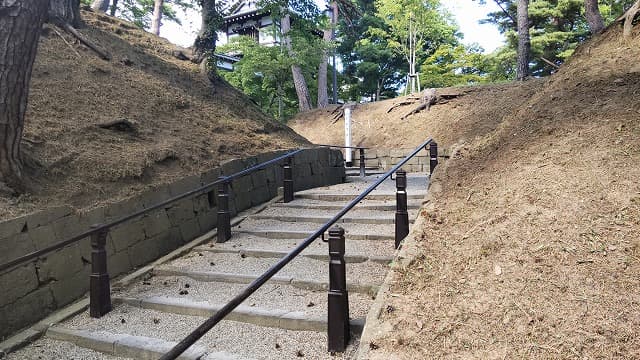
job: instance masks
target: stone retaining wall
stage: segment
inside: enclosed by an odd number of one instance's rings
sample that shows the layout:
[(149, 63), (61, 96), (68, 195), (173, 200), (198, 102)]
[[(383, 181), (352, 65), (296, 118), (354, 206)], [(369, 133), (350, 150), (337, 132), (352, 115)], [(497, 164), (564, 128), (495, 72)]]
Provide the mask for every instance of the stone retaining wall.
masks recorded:
[[(390, 169), (410, 153), (416, 149), (414, 148), (401, 148), (397, 149), (369, 149), (365, 150), (365, 167), (376, 167), (386, 171)], [(403, 167), (404, 170), (408, 172), (430, 172), (430, 156), (428, 151), (423, 150), (407, 162)], [(359, 157), (359, 153), (356, 149), (353, 154), (353, 166), (358, 167), (360, 163)], [(448, 156), (447, 150), (439, 147), (439, 158)]]
[[(24, 255), (65, 240), (89, 229), (92, 224), (105, 223), (214, 181), (221, 175), (230, 175), (249, 167), (274, 158), (286, 152), (278, 151), (247, 158), (228, 161), (216, 168), (197, 176), (191, 176), (163, 185), (124, 201), (82, 212), (66, 206), (57, 207), (0, 223), (0, 263), (5, 263)], [(0, 340), (19, 329), (38, 321), (51, 312), (81, 297), (88, 290), (91, 254), (90, 239), (87, 238), (60, 250), (43, 256), (24, 265), (7, 270), (0, 274)], [(109, 274), (112, 278), (152, 261), (214, 228), (217, 222), (216, 190), (182, 200), (110, 229), (107, 245)], [(343, 157), (339, 151), (320, 148), (305, 150), (294, 157), (294, 189), (300, 190), (343, 182), (345, 177)], [(234, 181), (231, 186), (230, 207), (233, 214), (274, 198), (282, 184), (282, 167), (275, 165)]]

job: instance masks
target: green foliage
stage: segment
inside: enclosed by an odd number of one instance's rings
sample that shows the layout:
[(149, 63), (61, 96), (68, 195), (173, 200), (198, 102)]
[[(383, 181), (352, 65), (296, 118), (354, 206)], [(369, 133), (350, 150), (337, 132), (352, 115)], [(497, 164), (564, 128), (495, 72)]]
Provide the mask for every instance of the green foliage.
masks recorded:
[[(119, 0), (119, 16), (134, 23), (139, 27), (148, 30), (151, 25), (151, 19), (154, 8), (154, 0)], [(195, 6), (192, 0), (165, 0), (163, 7), (163, 21), (171, 21), (181, 25), (180, 19), (177, 16), (176, 8), (187, 9), (193, 9)]]
[[(584, 14), (584, 0), (538, 0), (530, 2), (529, 9), (531, 45), (531, 61), (530, 65), (532, 76), (544, 76), (553, 72), (555, 68), (545, 62), (543, 58), (557, 65), (561, 64), (572, 55), (577, 46), (589, 37), (589, 29)], [(506, 75), (511, 78), (513, 74), (512, 70), (515, 66), (517, 42), (516, 28), (517, 0), (493, 0), (505, 10), (492, 13), (483, 22), (496, 24), (506, 39), (506, 46), (493, 54), (501, 65), (496, 71), (507, 71), (502, 74), (492, 74), (497, 76)], [(607, 25), (623, 13), (625, 8), (632, 4), (634, 0), (600, 0), (600, 10)]]
[(387, 37), (389, 47), (403, 56), (409, 58), (409, 39), (410, 31), (414, 33), (417, 41), (416, 46), (418, 50), (417, 59), (423, 59), (438, 48), (442, 43), (456, 43), (457, 29), (450, 16), (442, 7), (439, 0), (376, 0), (377, 16), (383, 20), (388, 29), (371, 27), (367, 31), (373, 36)]
[(482, 52), (482, 48), (476, 46), (470, 47), (459, 45), (443, 44), (430, 56), (426, 60), (422, 66), (421, 78), (422, 86), (426, 88), (445, 87), (463, 85), (470, 85), (484, 83), (491, 81), (489, 74), (495, 71), (495, 64), (490, 57), (485, 56)]
[[(297, 56), (294, 58), (289, 56), (287, 52), (283, 47), (277, 46), (268, 47), (259, 45), (256, 41), (248, 37), (241, 36), (218, 50), (222, 53), (231, 53), (242, 54), (241, 60), (234, 65), (234, 71), (228, 72), (220, 72), (221, 76), (230, 83), (241, 90), (253, 100), (267, 113), (282, 121), (287, 120), (297, 113), (298, 106), (296, 93), (292, 78), (291, 66), (295, 64), (300, 65), (307, 80), (311, 96), (317, 95), (312, 92), (316, 89), (314, 76), (317, 72), (322, 47), (319, 39), (314, 36), (307, 36), (302, 32), (293, 29), (291, 33), (292, 41)], [(280, 31), (274, 27), (273, 31)]]

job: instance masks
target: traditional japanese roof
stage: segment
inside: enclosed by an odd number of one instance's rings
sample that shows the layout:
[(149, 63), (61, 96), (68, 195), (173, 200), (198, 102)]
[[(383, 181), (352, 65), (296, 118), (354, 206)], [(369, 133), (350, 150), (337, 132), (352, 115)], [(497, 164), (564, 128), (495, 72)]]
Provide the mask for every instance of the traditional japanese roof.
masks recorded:
[(262, 10), (257, 7), (257, 1), (253, 0), (240, 0), (229, 7), (229, 15), (224, 17), (224, 24), (228, 25), (228, 24), (243, 20), (255, 18), (262, 16), (268, 13)]

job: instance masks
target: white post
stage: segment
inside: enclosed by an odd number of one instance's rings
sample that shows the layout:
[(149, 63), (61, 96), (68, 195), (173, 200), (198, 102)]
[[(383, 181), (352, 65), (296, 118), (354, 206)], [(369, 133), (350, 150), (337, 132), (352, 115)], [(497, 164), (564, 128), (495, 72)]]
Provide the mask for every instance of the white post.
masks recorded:
[[(351, 106), (346, 106), (344, 111), (345, 119), (345, 146), (350, 147), (352, 143), (351, 129), (352, 125), (351, 118)], [(352, 149), (347, 148), (345, 151), (345, 158), (346, 166), (352, 166)]]

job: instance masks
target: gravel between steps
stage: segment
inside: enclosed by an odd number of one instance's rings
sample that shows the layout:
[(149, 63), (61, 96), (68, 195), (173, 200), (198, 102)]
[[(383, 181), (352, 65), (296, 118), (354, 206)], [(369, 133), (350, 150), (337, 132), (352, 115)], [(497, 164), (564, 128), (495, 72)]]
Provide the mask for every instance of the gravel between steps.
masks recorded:
[[(303, 240), (283, 239), (270, 239), (243, 233), (235, 233), (231, 239), (224, 243), (210, 243), (203, 246), (207, 247), (239, 251), (243, 249), (261, 249), (277, 251), (290, 251)], [(345, 254), (350, 255), (379, 256), (393, 256), (395, 251), (393, 240), (386, 241), (372, 240), (345, 240)], [(302, 252), (302, 254), (316, 253), (328, 254), (328, 244), (318, 239)]]
[[(355, 353), (355, 348), (352, 344), (345, 353), (331, 356), (326, 352), (327, 339), (325, 333), (308, 331), (290, 331), (274, 328), (270, 328), (230, 321), (222, 321), (195, 344), (206, 347), (210, 351), (225, 351), (253, 359), (340, 359), (351, 358)], [(68, 328), (86, 330), (98, 332), (103, 331), (114, 333), (126, 333), (130, 335), (161, 338), (167, 341), (180, 341), (204, 321), (204, 317), (178, 315), (145, 309), (141, 309), (127, 305), (121, 304), (114, 307), (113, 311), (99, 319), (91, 319), (86, 312), (65, 322), (61, 326)], [(299, 350), (304, 357), (297, 356)]]
[[(322, 224), (302, 222), (284, 222), (271, 219), (260, 219), (248, 218), (236, 227), (232, 228), (232, 232), (252, 231), (308, 231), (310, 234), (319, 229)], [(395, 228), (394, 224), (367, 224), (346, 223), (342, 224), (337, 224), (345, 229), (346, 239), (350, 233), (357, 234), (369, 234), (373, 235), (380, 234), (387, 234), (392, 237), (395, 232)]]
[[(189, 253), (181, 258), (169, 262), (166, 266), (192, 271), (204, 271), (259, 275), (263, 273), (271, 266), (279, 260), (275, 258), (255, 258), (247, 257), (243, 258), (238, 254), (221, 254), (209, 252)], [(284, 267), (277, 275), (282, 276), (290, 276), (299, 280), (311, 280), (328, 282), (328, 262), (303, 257), (295, 259)], [(346, 264), (347, 281), (360, 284), (375, 285), (381, 284), (389, 268), (388, 265), (368, 261), (363, 263), (350, 263)]]
[[(337, 212), (336, 210), (301, 209), (278, 207), (271, 207), (273, 208), (268, 208), (261, 212), (255, 215), (259, 217), (264, 216), (271, 216), (275, 217), (282, 216), (293, 217), (297, 216), (304, 217), (326, 217), (327, 220), (334, 216)], [(395, 219), (395, 211), (386, 211), (361, 209), (359, 210), (355, 209), (350, 211), (342, 218), (353, 219), (355, 224), (358, 218), (389, 219)], [(417, 210), (413, 209), (408, 210), (410, 220), (415, 219), (417, 215)]]
[[(380, 178), (380, 175), (374, 175), (363, 178), (357, 177), (349, 178), (350, 182), (329, 186), (323, 187), (297, 192), (297, 194), (310, 194), (337, 193), (352, 194), (356, 196), (371, 185), (375, 181)], [(420, 193), (426, 193), (428, 178), (426, 174), (410, 173), (407, 176), (407, 192), (411, 194)], [(396, 182), (387, 177), (371, 194), (380, 194), (395, 193), (396, 189)]]
[[(140, 299), (153, 296), (158, 296), (183, 299), (193, 301), (205, 301), (211, 304), (223, 305), (246, 288), (247, 284), (239, 284), (215, 282), (201, 282), (186, 277), (166, 276), (155, 276), (147, 280), (138, 282), (123, 292), (117, 292), (114, 296), (132, 297)], [(307, 317), (318, 318), (325, 318), (327, 314), (327, 291), (312, 291), (300, 289), (290, 285), (267, 283), (245, 301), (241, 306), (249, 306), (272, 310), (284, 310), (304, 312)], [(371, 295), (349, 292), (350, 317), (365, 319), (368, 309), (374, 300)], [(187, 291), (188, 294), (180, 295), (180, 291)]]
[(2, 359), (9, 360), (123, 360), (131, 358), (117, 357), (105, 354), (88, 349), (78, 347), (71, 343), (63, 341), (59, 341), (46, 338), (41, 338), (28, 346), (15, 352), (9, 354)]

